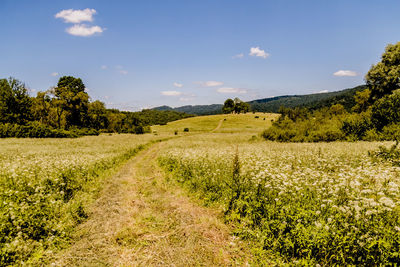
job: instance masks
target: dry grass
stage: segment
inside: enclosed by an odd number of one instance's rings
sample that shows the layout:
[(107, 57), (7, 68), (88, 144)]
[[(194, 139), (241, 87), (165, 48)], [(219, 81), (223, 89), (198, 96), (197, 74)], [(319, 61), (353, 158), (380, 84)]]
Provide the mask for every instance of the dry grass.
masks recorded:
[(123, 167), (119, 173), (111, 179), (92, 209), (88, 220), (78, 228), (72, 244), (70, 248), (62, 252), (53, 261), (56, 266), (220, 266), (243, 265), (247, 263), (247, 253), (240, 242), (233, 239), (227, 226), (222, 222), (220, 212), (214, 209), (202, 207), (187, 197), (185, 193), (178, 187), (166, 181), (155, 160), (162, 144), (157, 144), (148, 150), (141, 153)]
[(271, 125), (271, 120), (275, 120), (280, 114), (262, 113), (248, 113), (246, 114), (225, 114), (205, 116), (201, 116), (189, 118), (168, 123), (167, 125), (159, 126), (161, 125), (152, 126), (152, 130), (162, 134), (173, 134), (175, 130), (182, 134), (184, 128), (189, 128), (189, 133), (184, 134), (199, 133), (216, 132), (231, 133), (244, 132), (260, 133)]

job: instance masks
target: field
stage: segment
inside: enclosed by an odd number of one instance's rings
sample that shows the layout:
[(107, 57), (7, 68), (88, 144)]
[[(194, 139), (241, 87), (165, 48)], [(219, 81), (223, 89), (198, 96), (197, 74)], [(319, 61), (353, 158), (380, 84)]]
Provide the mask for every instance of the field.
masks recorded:
[[(296, 264), (316, 264), (329, 265), (338, 264), (375, 265), (399, 260), (400, 213), (398, 204), (400, 199), (399, 190), (399, 168), (373, 160), (368, 155), (368, 151), (375, 150), (379, 144), (366, 142), (348, 143), (290, 144), (268, 142), (249, 139), (237, 134), (231, 135), (208, 134), (169, 142), (169, 148), (159, 157), (159, 162), (178, 181), (209, 204), (218, 204), (222, 206), (226, 220), (234, 224), (236, 236), (255, 242), (255, 249)], [(264, 264), (260, 256), (258, 264)]]
[[(117, 258), (120, 265), (157, 265), (161, 264), (220, 265), (244, 264), (257, 265), (283, 264), (306, 265), (375, 265), (399, 262), (400, 243), (399, 168), (371, 157), (368, 152), (377, 150), (379, 145), (389, 146), (389, 143), (367, 142), (298, 143), (266, 142), (258, 135), (276, 119), (275, 114), (250, 113), (238, 115), (220, 115), (191, 118), (152, 127), (153, 134), (100, 136), (75, 139), (0, 139), (0, 201), (1, 265), (29, 263), (37, 266), (43, 258), (51, 258), (61, 250), (67, 248), (57, 257), (59, 265), (111, 265)], [(122, 169), (118, 168), (141, 149), (149, 151)], [(167, 137), (159, 146), (150, 143)], [(78, 227), (83, 234), (73, 235)], [(113, 215), (108, 214), (119, 209), (120, 213)], [(111, 194), (102, 189), (112, 188)], [(157, 164), (163, 169), (159, 174)], [(123, 173), (114, 176), (117, 170)]]
[(104, 172), (113, 169), (132, 156), (144, 145), (157, 138), (152, 135), (137, 136), (133, 135), (105, 135), (97, 137), (84, 137), (76, 139), (0, 139), (0, 265), (37, 263), (44, 253), (51, 253), (51, 249), (57, 249), (69, 236), (74, 227), (87, 217), (83, 208), (88, 205), (101, 185)]
[(171, 122), (166, 125), (153, 126), (152, 130), (158, 133), (172, 134), (176, 131), (181, 134), (184, 130), (184, 128), (188, 128), (190, 133), (195, 133), (220, 132), (233, 133), (241, 131), (248, 133), (259, 133), (271, 125), (271, 121), (277, 118), (278, 114), (260, 113), (246, 113), (248, 114), (224, 115), (217, 115), (205, 116), (189, 118), (177, 121)]

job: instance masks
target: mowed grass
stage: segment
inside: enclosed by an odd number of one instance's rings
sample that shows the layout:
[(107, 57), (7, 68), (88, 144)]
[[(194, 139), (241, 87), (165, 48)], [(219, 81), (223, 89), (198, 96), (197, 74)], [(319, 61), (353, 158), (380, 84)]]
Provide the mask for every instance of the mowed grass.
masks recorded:
[(239, 132), (260, 133), (271, 125), (272, 121), (277, 119), (279, 115), (278, 114), (264, 113), (248, 113), (246, 114), (226, 114), (203, 116), (194, 117), (168, 123), (167, 125), (160, 125), (152, 126), (152, 131), (161, 134), (172, 134), (176, 131), (181, 135), (186, 127), (189, 129), (189, 133), (204, 133), (213, 131), (217, 133), (235, 133)]

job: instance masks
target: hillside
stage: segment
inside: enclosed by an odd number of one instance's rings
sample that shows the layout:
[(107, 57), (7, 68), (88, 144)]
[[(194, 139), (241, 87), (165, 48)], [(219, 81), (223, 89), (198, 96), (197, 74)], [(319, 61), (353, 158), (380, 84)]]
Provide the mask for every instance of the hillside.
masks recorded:
[(165, 105), (159, 107), (153, 108), (154, 110), (165, 111), (172, 111), (183, 112), (188, 114), (201, 115), (211, 115), (220, 114), (223, 105), (221, 104), (212, 104), (210, 105), (188, 105), (175, 108), (170, 107)]
[[(269, 112), (274, 113), (278, 112), (280, 107), (283, 106), (291, 108), (298, 107), (307, 107), (311, 109), (315, 109), (326, 106), (330, 106), (334, 104), (340, 103), (347, 109), (354, 105), (354, 94), (358, 91), (364, 90), (367, 86), (361, 85), (356, 87), (333, 92), (323, 93), (319, 93), (304, 95), (287, 95), (268, 98), (254, 100), (247, 102), (251, 105), (251, 109), (256, 112)], [(154, 108), (156, 110), (170, 110), (188, 113), (188, 114), (201, 115), (221, 114), (222, 104), (213, 104), (211, 105), (190, 105), (174, 108), (167, 106), (162, 106)]]
[(348, 109), (354, 106), (354, 96), (356, 92), (366, 89), (366, 86), (362, 85), (356, 87), (333, 92), (323, 93), (310, 94), (306, 95), (278, 96), (278, 97), (255, 100), (248, 102), (251, 106), (252, 110), (260, 112), (278, 112), (279, 108), (282, 106), (289, 108), (302, 107), (306, 107), (312, 109), (317, 109), (325, 106), (329, 106), (340, 103), (346, 108)]
[(193, 117), (169, 122), (165, 125), (155, 125), (151, 127), (152, 131), (162, 135), (169, 134), (174, 134), (175, 130), (179, 134), (183, 133), (183, 132), (186, 127), (190, 131), (185, 134), (198, 133), (207, 133), (211, 132), (216, 133), (240, 133), (244, 135), (249, 134), (254, 134), (259, 133), (272, 125), (271, 120), (276, 120), (279, 116), (278, 114), (250, 113), (245, 114), (226, 114), (203, 116)]

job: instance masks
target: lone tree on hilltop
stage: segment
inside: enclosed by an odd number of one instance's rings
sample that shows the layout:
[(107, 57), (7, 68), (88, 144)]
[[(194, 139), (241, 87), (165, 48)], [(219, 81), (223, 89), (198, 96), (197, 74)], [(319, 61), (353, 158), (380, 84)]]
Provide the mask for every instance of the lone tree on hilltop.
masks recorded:
[(235, 100), (229, 99), (227, 99), (224, 103), (224, 105), (222, 109), (223, 113), (227, 114), (232, 113), (238, 114), (243, 112), (244, 113), (248, 113), (246, 112), (250, 111), (250, 106), (248, 103), (244, 102), (238, 98), (233, 99)]

